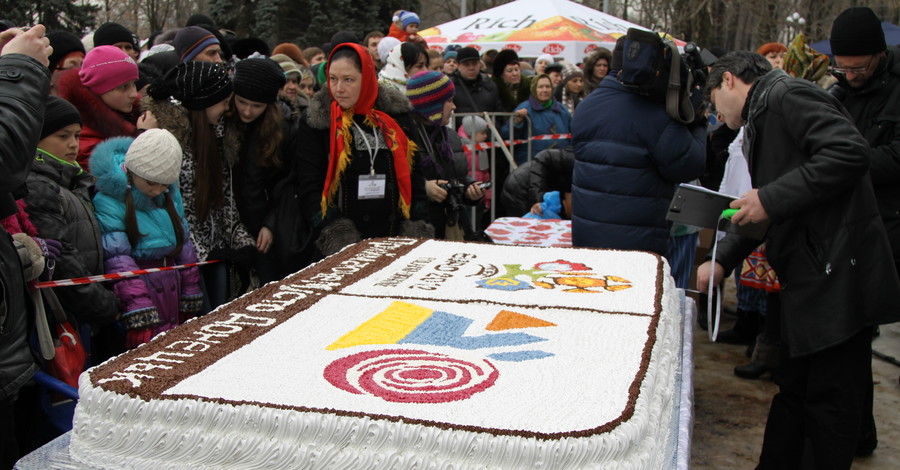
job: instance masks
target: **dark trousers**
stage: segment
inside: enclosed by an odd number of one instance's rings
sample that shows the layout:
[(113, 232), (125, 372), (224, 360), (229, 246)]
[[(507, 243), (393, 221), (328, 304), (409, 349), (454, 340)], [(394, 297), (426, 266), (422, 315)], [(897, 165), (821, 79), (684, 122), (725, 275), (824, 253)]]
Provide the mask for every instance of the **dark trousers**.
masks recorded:
[[(828, 349), (805, 357), (789, 358), (786, 346), (782, 346), (781, 362), (775, 377), (780, 391), (774, 396), (768, 417), (758, 469), (789, 469), (814, 468), (818, 470), (837, 469), (850, 469), (861, 432), (861, 416), (867, 411), (865, 404), (867, 392), (872, 386), (871, 349), (872, 328), (865, 328), (846, 341)], [(813, 461), (804, 462), (804, 456)]]

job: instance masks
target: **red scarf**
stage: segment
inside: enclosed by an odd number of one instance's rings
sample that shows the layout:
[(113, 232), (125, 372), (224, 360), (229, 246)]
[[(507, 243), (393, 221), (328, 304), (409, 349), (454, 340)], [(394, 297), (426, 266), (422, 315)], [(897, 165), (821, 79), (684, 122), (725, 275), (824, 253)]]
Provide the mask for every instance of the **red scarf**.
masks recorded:
[(321, 209), (323, 218), (338, 189), (342, 175), (351, 159), (353, 137), (352, 130), (354, 114), (366, 116), (364, 122), (372, 128), (376, 127), (381, 131), (386, 146), (393, 153), (393, 161), (400, 198), (399, 206), (404, 217), (409, 218), (412, 191), (411, 184), (411, 169), (415, 144), (409, 140), (398, 124), (387, 114), (373, 108), (378, 95), (377, 77), (373, 61), (367, 50), (360, 45), (351, 43), (343, 43), (333, 48), (328, 63), (330, 72), (331, 58), (337, 50), (344, 48), (353, 48), (361, 59), (362, 67), (361, 90), (358, 100), (351, 110), (343, 110), (332, 94), (330, 132), (330, 150), (328, 167), (321, 202)]

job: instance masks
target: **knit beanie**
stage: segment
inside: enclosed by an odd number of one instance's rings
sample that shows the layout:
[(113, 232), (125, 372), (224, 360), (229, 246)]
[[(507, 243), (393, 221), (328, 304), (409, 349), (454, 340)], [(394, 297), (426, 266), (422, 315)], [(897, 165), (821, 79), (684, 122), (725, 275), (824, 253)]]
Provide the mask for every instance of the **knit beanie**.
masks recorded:
[(176, 34), (173, 44), (181, 62), (190, 62), (201, 52), (206, 48), (215, 44), (220, 44), (220, 42), (213, 33), (199, 26), (191, 26), (180, 29)]
[(516, 52), (510, 49), (504, 49), (498, 53), (494, 59), (493, 66), (493, 77), (501, 77), (506, 67), (510, 64), (518, 64), (519, 58)]
[(288, 56), (284, 54), (275, 54), (270, 57), (270, 59), (278, 63), (286, 77), (290, 79), (290, 75), (296, 74), (298, 79), (302, 76), (301, 71), (297, 64), (293, 59)]
[(234, 93), (248, 100), (263, 103), (272, 103), (276, 101), (279, 91), (286, 83), (285, 73), (279, 64), (269, 58), (250, 58), (236, 62), (233, 79)]
[(93, 43), (94, 47), (106, 45), (113, 45), (120, 42), (126, 42), (131, 43), (135, 50), (139, 50), (139, 42), (137, 36), (125, 27), (117, 23), (111, 22), (107, 22), (100, 26), (93, 34)]
[(420, 24), (420, 20), (418, 15), (414, 12), (404, 11), (399, 16), (399, 18), (402, 23), (403, 29), (404, 29), (411, 24)]
[(232, 83), (228, 76), (226, 67), (220, 63), (213, 63), (194, 61), (180, 64), (172, 70), (161, 80), (151, 85), (148, 92), (154, 100), (164, 100), (170, 97), (180, 101), (185, 108), (192, 110), (203, 110), (228, 98), (232, 91)]
[(584, 77), (584, 74), (582, 70), (573, 64), (569, 63), (565, 63), (562, 73), (562, 84), (564, 85), (568, 83), (572, 79), (578, 77)]
[(479, 116), (473, 116), (465, 116), (462, 121), (462, 126), (466, 134), (470, 139), (474, 140), (476, 134), (480, 132), (485, 132), (488, 128), (487, 122)]
[(761, 55), (765, 56), (770, 53), (787, 53), (787, 47), (783, 44), (779, 42), (770, 42), (762, 45), (758, 48), (756, 52)]
[(208, 16), (202, 13), (196, 13), (191, 15), (187, 21), (185, 26), (187, 27), (203, 25), (215, 26), (215, 22)]
[(536, 60), (535, 61), (535, 66), (538, 62), (542, 61), (546, 61), (548, 65), (554, 63), (554, 57), (549, 54), (543, 54), (539, 56), (538, 56)]
[(859, 56), (876, 54), (887, 49), (883, 30), (879, 19), (873, 10), (867, 7), (851, 7), (844, 11), (834, 20), (831, 31), (830, 40), (831, 49), (834, 56)]
[(52, 47), (52, 53), (49, 57), (49, 63), (48, 67), (51, 71), (55, 70), (61, 61), (69, 54), (73, 52), (80, 52), (83, 56), (86, 52), (83, 44), (78, 36), (66, 31), (51, 31), (45, 35), (49, 40)]
[(446, 61), (450, 59), (454, 59), (454, 61), (457, 57), (457, 51), (455, 50), (449, 50), (444, 52), (443, 56), (443, 60)]
[(168, 185), (175, 183), (178, 179), (181, 171), (182, 159), (182, 148), (176, 137), (166, 129), (149, 129), (133, 140), (126, 153), (124, 166), (134, 174), (150, 182)]
[(64, 99), (50, 95), (47, 100), (45, 109), (43, 125), (41, 130), (40, 139), (43, 139), (49, 135), (64, 128), (72, 124), (81, 124), (82, 122), (79, 111), (73, 105)]
[(426, 70), (413, 75), (406, 84), (406, 94), (416, 113), (417, 113), (434, 123), (441, 121), (444, 103), (454, 97), (455, 87), (446, 74), (435, 71)]
[(101, 95), (129, 81), (139, 79), (139, 74), (137, 64), (129, 55), (117, 47), (109, 45), (92, 48), (86, 55), (81, 68), (78, 73), (81, 83), (97, 95)]
[(282, 43), (277, 45), (272, 51), (272, 56), (280, 54), (284, 55), (288, 57), (292, 60), (297, 63), (305, 63), (302, 54), (302, 50), (296, 44), (290, 43)]

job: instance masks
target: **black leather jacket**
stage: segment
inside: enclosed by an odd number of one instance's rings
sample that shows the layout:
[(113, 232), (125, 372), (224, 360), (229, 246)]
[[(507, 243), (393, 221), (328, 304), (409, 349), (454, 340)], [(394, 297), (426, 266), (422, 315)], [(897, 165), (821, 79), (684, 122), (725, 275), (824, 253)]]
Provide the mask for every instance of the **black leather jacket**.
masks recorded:
[[(24, 183), (40, 134), (46, 102), (49, 92), (49, 70), (33, 59), (20, 54), (7, 54), (0, 58), (0, 153), (0, 195), (6, 196)], [(23, 384), (28, 381), (38, 368), (28, 345), (28, 332), (33, 314), (33, 308), (28, 297), (18, 256), (10, 235), (4, 230), (0, 230), (0, 280), (3, 305), (0, 305), (0, 400), (14, 397)]]

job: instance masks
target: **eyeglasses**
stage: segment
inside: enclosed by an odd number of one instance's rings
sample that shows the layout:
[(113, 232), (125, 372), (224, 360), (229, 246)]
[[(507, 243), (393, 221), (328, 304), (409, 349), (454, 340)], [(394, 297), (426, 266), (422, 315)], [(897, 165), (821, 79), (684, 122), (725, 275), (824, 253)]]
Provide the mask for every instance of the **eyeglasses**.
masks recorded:
[(865, 73), (869, 68), (874, 60), (875, 56), (873, 56), (867, 61), (866, 65), (859, 67), (834, 67), (833, 70), (835, 72), (844, 75), (851, 73), (855, 75)]

